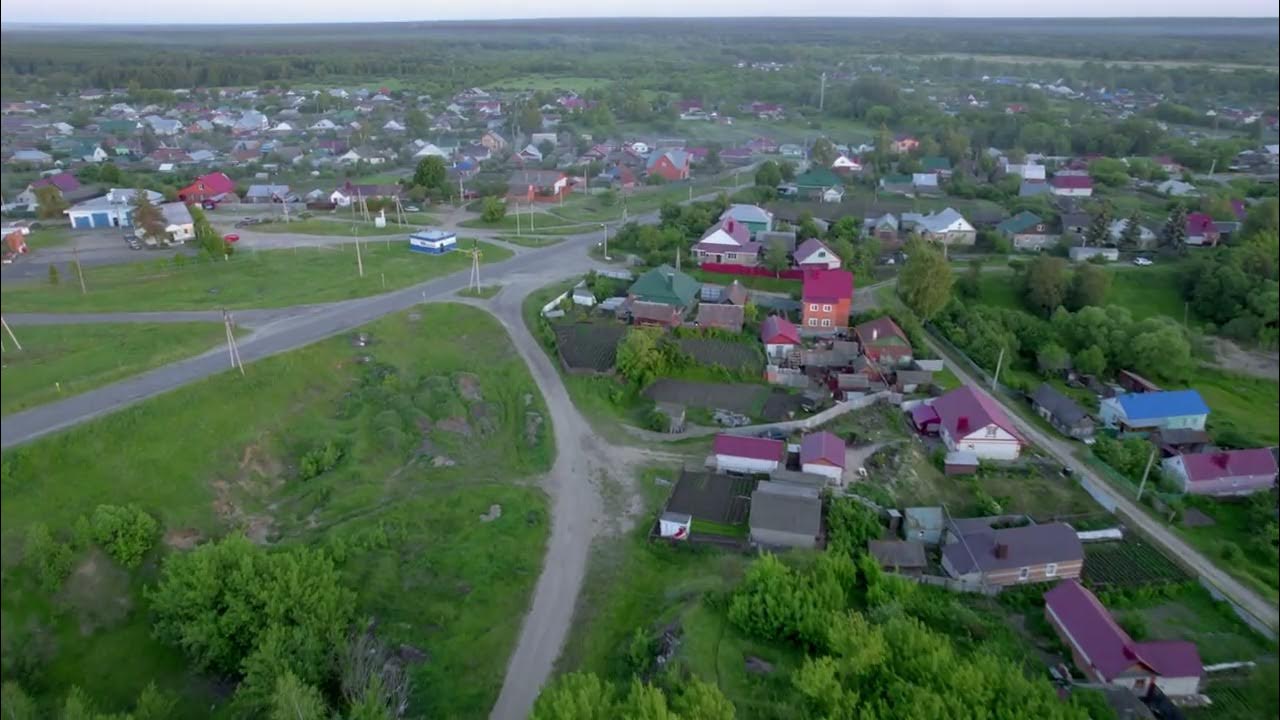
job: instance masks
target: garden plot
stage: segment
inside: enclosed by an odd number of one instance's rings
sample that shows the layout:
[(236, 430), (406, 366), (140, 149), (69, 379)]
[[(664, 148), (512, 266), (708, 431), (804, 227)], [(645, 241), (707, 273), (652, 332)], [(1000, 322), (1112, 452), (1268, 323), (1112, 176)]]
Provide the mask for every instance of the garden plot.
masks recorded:
[(694, 530), (700, 530), (700, 520), (727, 525), (736, 525), (745, 522), (748, 516), (750, 496), (757, 482), (752, 478), (723, 475), (713, 473), (685, 471), (674, 488), (666, 506), (667, 511), (688, 514), (694, 518)]
[(627, 329), (624, 325), (613, 323), (557, 323), (552, 326), (555, 332), (557, 349), (565, 367), (570, 370), (602, 372), (611, 371), (616, 361), (617, 346)]
[(1083, 573), (1084, 581), (1095, 588), (1137, 587), (1155, 584), (1179, 583), (1189, 578), (1186, 573), (1158, 550), (1136, 537), (1130, 535), (1120, 542), (1090, 543), (1085, 545), (1086, 560)]
[(747, 372), (759, 372), (763, 370), (761, 356), (757, 345), (712, 338), (680, 338), (678, 342), (679, 349), (700, 364), (721, 366), (729, 370)]
[(783, 390), (762, 385), (706, 382), (664, 378), (656, 381), (643, 391), (644, 396), (656, 402), (671, 402), (699, 408), (726, 410), (770, 422), (785, 420), (798, 401), (795, 396)]

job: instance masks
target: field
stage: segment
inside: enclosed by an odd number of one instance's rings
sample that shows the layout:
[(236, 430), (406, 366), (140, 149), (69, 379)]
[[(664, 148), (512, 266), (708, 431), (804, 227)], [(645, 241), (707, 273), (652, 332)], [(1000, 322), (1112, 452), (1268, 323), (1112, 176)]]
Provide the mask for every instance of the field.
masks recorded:
[(580, 323), (558, 322), (553, 324), (557, 348), (564, 363), (569, 369), (607, 372), (612, 369), (616, 361), (616, 352), (618, 343), (626, 333), (626, 326), (613, 322), (598, 322)]
[(537, 236), (508, 234), (498, 236), (498, 239), (514, 244), (526, 247), (543, 247), (556, 244), (562, 241), (564, 237), (552, 236), (547, 236), (541, 237)]
[(20, 352), (6, 338), (3, 368), (3, 393), (0, 397), (0, 413), (5, 415), (84, 392), (119, 379), (205, 351), (225, 341), (225, 330), (221, 324), (155, 324), (20, 326), (14, 329), (23, 348)]
[(1136, 587), (1157, 584), (1185, 582), (1189, 576), (1158, 550), (1130, 534), (1123, 541), (1115, 542), (1088, 543), (1084, 545), (1086, 560), (1083, 578), (1088, 584), (1096, 588), (1117, 587)]
[(325, 236), (364, 237), (377, 237), (395, 235), (406, 235), (417, 227), (396, 225), (389, 216), (387, 226), (379, 228), (373, 224), (362, 221), (352, 222), (336, 217), (333, 219), (313, 218), (294, 220), (290, 222), (275, 222), (256, 224), (250, 228), (255, 232), (282, 234), (286, 233)]
[[(43, 679), (36, 691), (60, 696), (74, 682), (108, 710), (122, 710), (148, 681), (184, 697), (178, 717), (225, 716), (225, 684), (191, 673), (175, 651), (152, 640), (141, 585), (154, 579), (156, 563), (164, 554), (238, 527), (263, 544), (327, 547), (339, 553), (344, 582), (357, 591), (359, 616), (375, 618), (388, 643), (422, 650), (430, 661), (412, 666), (413, 713), (431, 717), (477, 717), (488, 714), (540, 565), (547, 529), (545, 496), (528, 481), (549, 467), (553, 450), (548, 429), (541, 397), (498, 323), (482, 311), (458, 305), (428, 305), (365, 326), (373, 344), (356, 350), (345, 336), (251, 364), (247, 376), (222, 374), (5, 454), (1, 509), (4, 583), (2, 614), (6, 668), (29, 664)], [(53, 597), (40, 590), (21, 561), (22, 538), (28, 525), (39, 520), (61, 535), (100, 503), (135, 503), (158, 518), (166, 541), (132, 574), (92, 551), (77, 553), (72, 579)], [(298, 478), (299, 457), (330, 441), (343, 449), (336, 467), (305, 482)], [(503, 513), (490, 523), (479, 519), (495, 504)]]
[(496, 230), (513, 234), (518, 230), (523, 234), (566, 235), (572, 235), (588, 232), (599, 231), (599, 227), (565, 220), (546, 212), (533, 213), (532, 229), (530, 225), (530, 212), (521, 212), (518, 221), (515, 214), (510, 212), (497, 222), (488, 222), (478, 217), (462, 221), (459, 225), (465, 228)]
[(691, 356), (696, 362), (707, 365), (717, 365), (735, 371), (758, 374), (763, 371), (763, 357), (757, 344), (712, 338), (681, 337), (677, 342), (681, 351)]
[[(89, 293), (83, 296), (74, 282), (51, 286), (40, 281), (4, 283), (0, 296), (7, 312), (137, 311), (283, 307), (297, 304), (344, 300), (378, 294), (462, 270), (470, 265), (470, 256), (459, 251), (435, 257), (409, 252), (401, 242), (390, 246), (375, 241), (361, 246), (364, 276), (358, 276), (355, 246), (236, 253), (229, 262), (176, 262), (165, 260), (84, 269)], [(479, 241), (486, 264), (511, 258), (511, 250)], [(469, 248), (474, 241), (461, 240), (459, 245)]]
[(552, 76), (536, 74), (503, 77), (490, 83), (493, 88), (501, 90), (559, 91), (582, 93), (592, 90), (607, 87), (610, 83), (608, 79), (568, 76)]
[(481, 286), (477, 288), (465, 288), (457, 292), (458, 296), (481, 299), (488, 299), (494, 297), (502, 290), (502, 284), (493, 284)]
[(1274, 662), (1276, 658), (1276, 644), (1255, 632), (1241, 621), (1226, 603), (1215, 601), (1204, 588), (1193, 582), (1172, 586), (1150, 597), (1109, 596), (1104, 592), (1101, 598), (1122, 625), (1128, 627), (1137, 640), (1188, 640), (1195, 643), (1205, 664), (1243, 661)]
[(1217, 501), (1209, 499), (1191, 499), (1187, 503), (1211, 519), (1213, 524), (1197, 527), (1177, 526), (1178, 532), (1208, 557), (1273, 601), (1277, 599), (1280, 586), (1280, 569), (1276, 565), (1274, 544), (1269, 552), (1265, 549), (1264, 526), (1268, 519), (1275, 523), (1273, 494), (1269, 511), (1266, 495), (1253, 501)]
[[(1170, 264), (1144, 268), (1124, 267), (1111, 268), (1112, 284), (1106, 300), (1107, 304), (1125, 307), (1137, 319), (1161, 315), (1172, 317), (1181, 321), (1183, 316), (1183, 302), (1178, 286), (1176, 267)], [(987, 272), (982, 275), (979, 285), (980, 289), (979, 300), (981, 304), (1017, 310), (1026, 309), (1012, 272)]]
[(1217, 436), (1227, 430), (1235, 432), (1259, 446), (1269, 446), (1280, 443), (1280, 382), (1242, 375), (1206, 366), (1202, 366), (1194, 371), (1188, 385), (1198, 390), (1211, 409), (1208, 421), (1208, 429)]

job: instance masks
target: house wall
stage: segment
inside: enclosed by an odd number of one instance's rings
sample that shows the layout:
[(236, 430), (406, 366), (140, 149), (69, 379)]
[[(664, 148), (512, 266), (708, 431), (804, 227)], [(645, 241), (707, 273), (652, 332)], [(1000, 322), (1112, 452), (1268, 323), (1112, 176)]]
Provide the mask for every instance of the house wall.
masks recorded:
[(1168, 697), (1182, 697), (1199, 694), (1200, 679), (1197, 675), (1189, 677), (1155, 677), (1155, 683)]
[(1060, 240), (1060, 236), (1047, 234), (1015, 234), (1012, 239), (1012, 243), (1015, 249), (1025, 251), (1032, 251), (1039, 250), (1054, 245)]
[(1026, 579), (1021, 579), (1021, 568), (985, 573), (985, 579), (988, 584), (1003, 586), (1048, 582), (1064, 579), (1073, 579), (1079, 577), (1083, 566), (1083, 559), (1057, 563), (1056, 573), (1051, 576), (1048, 572), (1048, 564), (1043, 564), (1028, 566), (1028, 575)]
[(762, 529), (753, 527), (750, 531), (750, 536), (753, 543), (771, 547), (783, 547), (812, 548), (817, 546), (816, 537), (783, 531)]
[(1182, 457), (1176, 456), (1162, 461), (1162, 466), (1165, 471), (1178, 479), (1183, 493), (1212, 496), (1241, 496), (1270, 489), (1277, 482), (1274, 475), (1242, 475), (1192, 483), (1188, 479), (1185, 466)]
[(1109, 427), (1117, 427), (1122, 423), (1132, 428), (1141, 429), (1185, 429), (1204, 430), (1207, 415), (1174, 416), (1162, 418), (1153, 418), (1131, 421), (1126, 416), (1123, 409), (1116, 398), (1106, 398), (1101, 401), (1099, 416), (1103, 423)]
[[(802, 312), (803, 317), (800, 331), (812, 333), (832, 332), (839, 328), (847, 328), (849, 315), (850, 300), (842, 299), (835, 303), (803, 301)], [(824, 325), (823, 320), (829, 321)]]
[(770, 474), (778, 469), (779, 461), (775, 460), (764, 460), (720, 454), (716, 454), (716, 466), (718, 472), (729, 472), (749, 474)]
[(1066, 197), (1090, 197), (1092, 194), (1092, 188), (1061, 188), (1053, 187), (1050, 192), (1054, 195)]
[(789, 344), (770, 344), (766, 343), (764, 346), (766, 355), (771, 359), (778, 360), (783, 360), (791, 353), (796, 346)]
[[(974, 452), (980, 459), (1001, 460), (1014, 460), (1020, 455), (1021, 442), (998, 426), (990, 425), (960, 438), (953, 438), (946, 428), (941, 428), (940, 435), (949, 450), (965, 450)], [(994, 428), (994, 434), (988, 435), (988, 428)]]
[(802, 463), (802, 470), (804, 472), (824, 476), (837, 482), (841, 480), (844, 469), (824, 462), (815, 462), (813, 463)]

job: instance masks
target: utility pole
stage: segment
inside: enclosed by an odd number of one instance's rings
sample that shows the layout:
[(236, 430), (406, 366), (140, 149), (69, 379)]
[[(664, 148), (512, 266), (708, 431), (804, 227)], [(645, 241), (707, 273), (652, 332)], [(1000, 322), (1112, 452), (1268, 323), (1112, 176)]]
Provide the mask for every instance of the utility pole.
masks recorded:
[(234, 325), (230, 314), (225, 308), (223, 312), (224, 328), (226, 333), (230, 362), (232, 367), (238, 369), (243, 377), (245, 373), (240, 356), (233, 329)]
[(481, 289), (479, 272), (481, 251), (477, 245), (470, 252), (472, 259), (472, 267), (468, 286), (468, 290), (472, 290), (478, 295)]
[(1156, 454), (1156, 450), (1153, 448), (1149, 456), (1140, 484), (1137, 495), (1137, 500), (1140, 501), (1145, 488), (1146, 483), (1153, 465)]
[(1005, 351), (1003, 347), (1002, 347), (999, 355), (995, 373), (992, 379), (992, 388), (993, 390), (997, 389), (999, 375), (1001, 370), (1003, 358)]
[(825, 93), (825, 88), (827, 73), (825, 71), (821, 74), (820, 89), (819, 110), (820, 114), (824, 109)]
[(357, 237), (355, 244), (356, 253), (358, 266), (358, 275), (362, 278), (364, 274), (360, 244), (359, 238)]
[(80, 287), (82, 295), (87, 294), (87, 291), (84, 278), (81, 264), (78, 257), (78, 246), (73, 246), (73, 252), (74, 260)]
[(22, 352), (22, 347), (7, 322), (0, 315), (0, 325), (8, 335), (18, 350)]
[(530, 201), (529, 208), (529, 216), (528, 220), (529, 230), (531, 234), (534, 232), (534, 218), (533, 203), (534, 202)]
[(603, 243), (603, 256), (606, 261), (610, 260), (608, 249), (608, 226), (604, 223), (600, 223), (604, 234)]
[(515, 204), (515, 212), (517, 224), (517, 236), (520, 237), (521, 233), (520, 210), (518, 200)]

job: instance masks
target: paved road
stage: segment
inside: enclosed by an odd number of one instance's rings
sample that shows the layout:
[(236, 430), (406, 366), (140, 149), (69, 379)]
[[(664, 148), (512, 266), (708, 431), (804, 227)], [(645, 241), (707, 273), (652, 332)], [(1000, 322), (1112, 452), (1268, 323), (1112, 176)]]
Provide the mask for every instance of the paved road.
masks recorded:
[[(1066, 439), (1050, 436), (1026, 421), (1010, 407), (1008, 401), (997, 394), (992, 394), (993, 398), (1006, 407), (1010, 418), (1025, 436), (1075, 473), (1088, 479), (1112, 500), (1119, 513), (1153, 539), (1168, 552), (1179, 558), (1203, 578), (1242, 608), (1274, 631), (1280, 624), (1280, 608), (1220, 569), (1127, 497), (1112, 488), (1110, 484), (1074, 455), (1075, 445)], [(946, 363), (955, 375), (965, 384), (981, 387), (982, 383), (964, 368), (947, 359)], [(927, 335), (924, 339), (938, 357), (948, 358)]]

